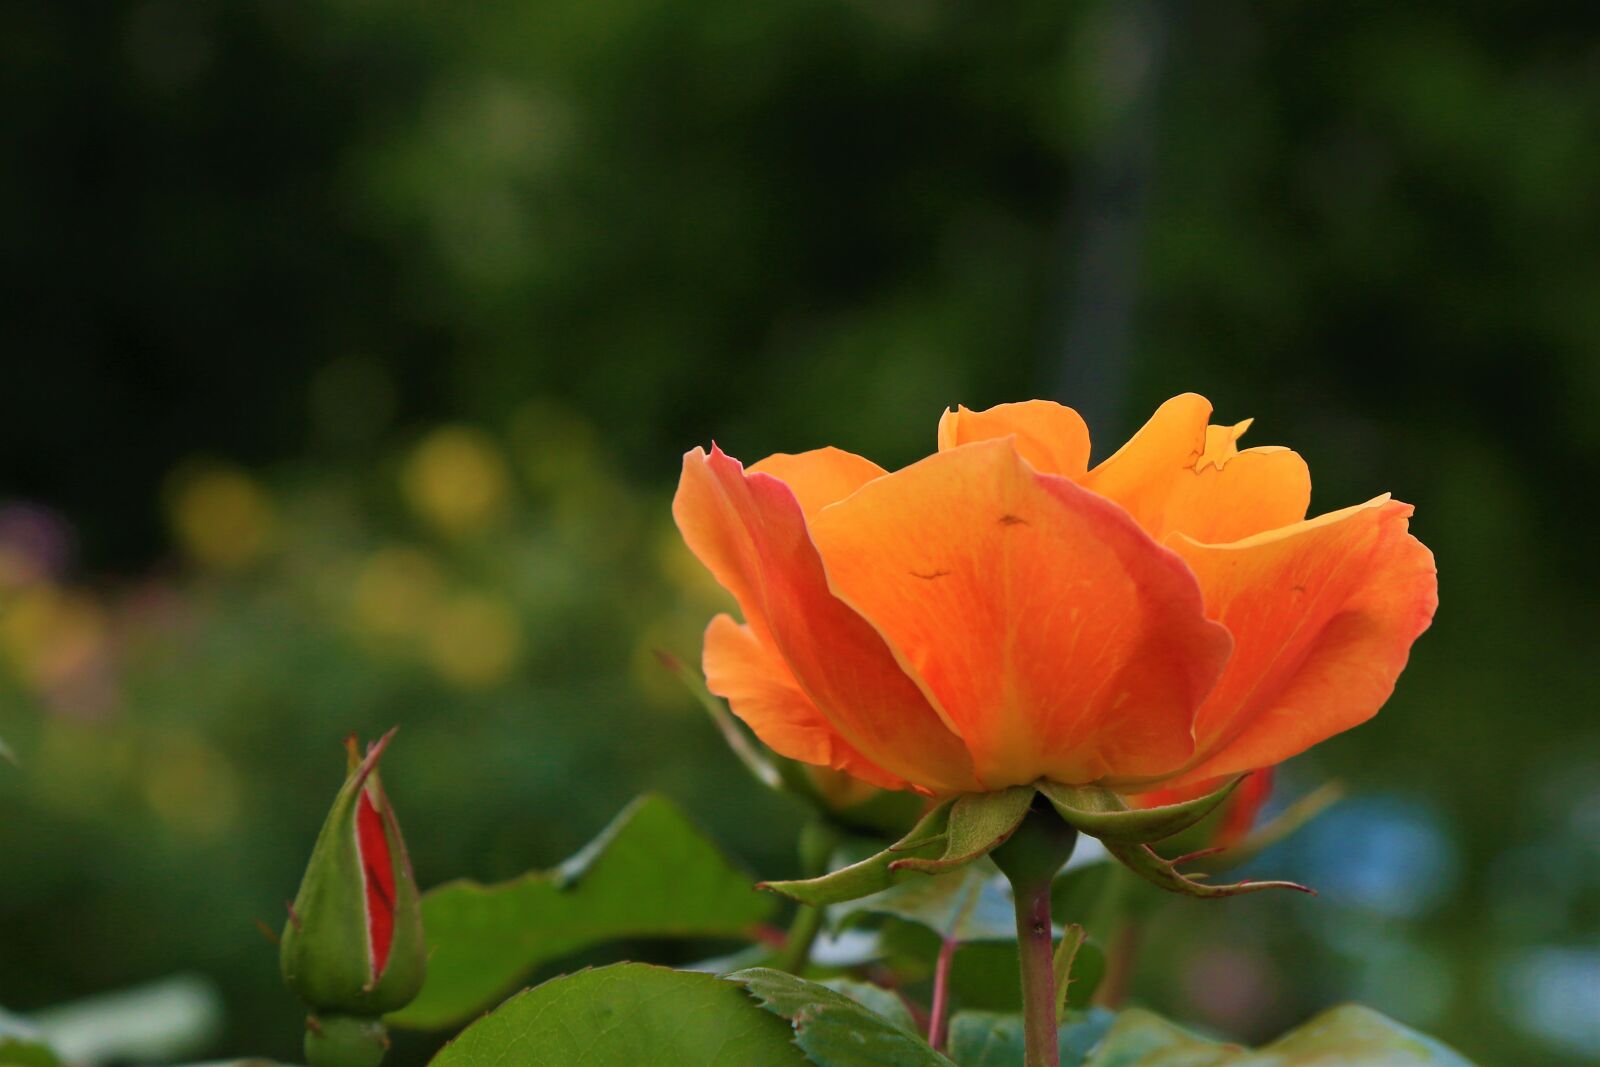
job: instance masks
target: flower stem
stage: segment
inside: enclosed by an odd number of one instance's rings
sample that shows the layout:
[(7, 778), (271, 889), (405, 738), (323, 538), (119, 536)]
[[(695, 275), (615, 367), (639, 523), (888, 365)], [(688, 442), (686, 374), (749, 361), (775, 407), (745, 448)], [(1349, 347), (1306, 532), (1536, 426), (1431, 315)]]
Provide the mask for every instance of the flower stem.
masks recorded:
[(1025, 1043), (1025, 1067), (1060, 1067), (1056, 1013), (1051, 910), (1051, 887), (1056, 874), (1070, 856), (1078, 834), (1036, 795), (1035, 804), (1011, 837), (990, 855), (1012, 886), (1016, 918)]
[(809, 961), (810, 952), (821, 928), (823, 917), (823, 909), (809, 905), (800, 905), (787, 932), (783, 946), (770, 963), (773, 968), (798, 975), (802, 974)]
[(936, 1050), (942, 1050), (947, 1036), (947, 1020), (950, 978), (954, 955), (959, 943), (954, 937), (948, 937), (943, 940), (935, 966), (934, 983), (928, 1030), (928, 1042)]
[(1024, 891), (1020, 886), (1015, 895), (1015, 904), (1026, 1052), (1025, 1067), (1059, 1067), (1053, 964), (1053, 950), (1050, 909), (1050, 884), (1047, 879)]

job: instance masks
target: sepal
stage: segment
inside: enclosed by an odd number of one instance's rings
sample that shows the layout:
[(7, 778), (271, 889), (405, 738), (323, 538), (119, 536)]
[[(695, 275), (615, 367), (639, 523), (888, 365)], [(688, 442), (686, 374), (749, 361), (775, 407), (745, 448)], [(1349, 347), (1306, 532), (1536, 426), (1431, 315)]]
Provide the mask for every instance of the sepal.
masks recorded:
[[(1289, 889), (1313, 895), (1315, 891), (1300, 884), (1284, 881), (1245, 881), (1231, 884), (1213, 885), (1184, 874), (1178, 868), (1184, 863), (1221, 850), (1210, 850), (1170, 860), (1163, 858), (1145, 844), (1130, 844), (1106, 840), (1104, 844), (1108, 852), (1133, 872), (1161, 889), (1197, 898), (1220, 898), (1246, 894), (1269, 889)], [(1205, 878), (1203, 871), (1197, 878)]]
[(941, 856), (946, 850), (946, 840), (951, 812), (956, 802), (954, 798), (938, 804), (921, 818), (905, 836), (887, 848), (865, 859), (823, 876), (807, 879), (758, 883), (758, 888), (778, 893), (804, 904), (823, 906), (858, 899), (886, 889), (910, 876), (910, 872), (895, 865), (909, 859), (931, 859)]
[(1116, 794), (1100, 786), (1070, 786), (1048, 781), (1038, 782), (1038, 788), (1050, 801), (1062, 818), (1083, 833), (1098, 838), (1109, 846), (1114, 843), (1130, 845), (1153, 843), (1175, 835), (1197, 824), (1222, 803), (1243, 778), (1236, 778), (1211, 793), (1185, 802), (1144, 809), (1132, 809)]
[(1036, 790), (1030, 786), (1019, 786), (995, 792), (964, 794), (956, 799), (950, 809), (942, 852), (937, 857), (909, 856), (892, 861), (888, 868), (893, 872), (907, 870), (927, 874), (945, 873), (962, 867), (988, 854), (1012, 837), (1028, 813)]

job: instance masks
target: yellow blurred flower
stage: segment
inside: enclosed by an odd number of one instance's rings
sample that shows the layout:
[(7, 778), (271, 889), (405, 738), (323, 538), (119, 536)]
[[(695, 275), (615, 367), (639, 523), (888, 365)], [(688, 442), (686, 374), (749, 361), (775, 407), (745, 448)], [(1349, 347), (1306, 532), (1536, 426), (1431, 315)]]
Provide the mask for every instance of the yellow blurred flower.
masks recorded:
[(401, 470), (402, 491), (413, 510), (423, 518), (451, 534), (469, 533), (485, 527), (500, 515), (507, 503), (510, 487), (509, 469), (502, 453), (490, 436), (474, 428), (455, 426), (434, 430), (417, 445)]
[(351, 607), (357, 628), (365, 635), (388, 638), (405, 636), (421, 632), (430, 620), (444, 595), (444, 580), (437, 566), (429, 556), (413, 548), (396, 546), (381, 549), (369, 555), (360, 567), (352, 590)]
[(0, 644), (18, 677), (36, 691), (49, 690), (82, 674), (107, 651), (108, 640), (106, 614), (97, 603), (85, 595), (48, 585), (38, 585), (25, 588), (10, 597), (0, 621)]
[(182, 471), (174, 476), (169, 519), (183, 549), (200, 564), (222, 570), (240, 570), (259, 560), (272, 546), (277, 530), (276, 510), (266, 490), (243, 470), (226, 466), (204, 466)]
[(514, 612), (505, 601), (480, 594), (461, 594), (443, 605), (434, 615), (425, 638), (425, 656), (431, 667), (444, 679), (464, 688), (481, 688), (505, 680), (517, 665), (521, 643), (520, 627)]

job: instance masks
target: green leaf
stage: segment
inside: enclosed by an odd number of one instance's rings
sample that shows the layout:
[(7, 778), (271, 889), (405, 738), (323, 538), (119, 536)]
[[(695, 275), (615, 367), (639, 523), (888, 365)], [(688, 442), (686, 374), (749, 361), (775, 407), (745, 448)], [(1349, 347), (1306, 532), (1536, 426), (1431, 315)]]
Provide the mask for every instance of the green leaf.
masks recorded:
[(423, 920), (430, 953), (427, 981), (417, 1000), (388, 1020), (397, 1026), (439, 1029), (461, 1021), (495, 1003), (539, 965), (599, 942), (631, 937), (740, 937), (772, 913), (774, 902), (752, 891), (751, 878), (733, 865), (669, 800), (647, 795), (628, 806), (601, 835), (556, 870), (532, 873), (491, 887), (464, 880), (440, 886), (423, 896)]
[(956, 1067), (952, 1062), (931, 1048), (921, 1037), (874, 1013), (849, 996), (783, 972), (759, 968), (734, 973), (726, 978), (744, 986), (768, 1011), (791, 1022), (795, 1042), (816, 1067)]
[(18, 761), (13, 751), (2, 737), (0, 739), (0, 760), (11, 763), (14, 766), (18, 765)]
[(1356, 1005), (1344, 1005), (1328, 1010), (1256, 1052), (1201, 1038), (1149, 1012), (1135, 1009), (1123, 1012), (1084, 1067), (1380, 1067), (1472, 1067), (1469, 1061), (1440, 1043), (1399, 1024), (1370, 1009)]
[(955, 802), (947, 800), (930, 811), (899, 841), (882, 851), (832, 873), (811, 879), (760, 883), (760, 888), (778, 893), (805, 904), (824, 906), (866, 897), (912, 877), (912, 873), (895, 867), (907, 858), (930, 858), (944, 853), (949, 816)]
[(1033, 786), (1018, 786), (995, 792), (964, 794), (958, 797), (950, 809), (943, 852), (936, 858), (913, 856), (896, 860), (890, 864), (891, 870), (913, 870), (929, 874), (944, 873), (956, 869), (984, 856), (1011, 837), (1027, 814), (1036, 791)]
[(1243, 778), (1236, 778), (1212, 793), (1183, 803), (1144, 809), (1130, 809), (1118, 794), (1097, 786), (1074, 787), (1042, 780), (1037, 787), (1052, 803), (1062, 818), (1084, 833), (1110, 843), (1143, 844), (1162, 840), (1194, 825), (1221, 804)]
[(794, 1045), (790, 1028), (753, 1002), (738, 985), (713, 976), (627, 962), (550, 980), (512, 998), (462, 1032), (431, 1061), (432, 1067), (655, 1067), (806, 1067), (808, 1061)]
[[(954, 1015), (950, 1023), (949, 1040), (950, 1055), (963, 1067), (1024, 1067), (1024, 1039), (1021, 1015), (965, 1010)], [(1115, 1019), (1113, 1014), (1103, 1009), (1093, 1009), (1085, 1013), (1075, 1013), (1058, 1028), (1061, 1067), (1082, 1067), (1089, 1052), (1100, 1041)]]
[(822, 979), (818, 984), (849, 997), (885, 1020), (913, 1034), (920, 1034), (917, 1025), (904, 1001), (893, 991), (870, 983), (847, 978)]
[(1079, 1010), (1088, 1008), (1105, 975), (1107, 967), (1107, 960), (1100, 943), (1087, 937), (1078, 947), (1071, 964), (1070, 980), (1066, 988), (1065, 1007), (1070, 1010)]
[(961, 942), (1015, 939), (1014, 910), (1005, 880), (989, 860), (980, 860), (958, 870), (945, 874), (913, 879), (880, 892), (830, 909), (830, 920), (837, 926), (849, 925), (867, 914), (885, 914), (923, 925), (943, 938)]
[(1058, 1023), (1065, 1021), (1073, 988), (1073, 972), (1078, 964), (1080, 951), (1086, 947), (1087, 935), (1084, 927), (1078, 924), (1069, 924), (1065, 927), (1062, 939), (1054, 952), (1052, 966), (1055, 989), (1056, 1016)]

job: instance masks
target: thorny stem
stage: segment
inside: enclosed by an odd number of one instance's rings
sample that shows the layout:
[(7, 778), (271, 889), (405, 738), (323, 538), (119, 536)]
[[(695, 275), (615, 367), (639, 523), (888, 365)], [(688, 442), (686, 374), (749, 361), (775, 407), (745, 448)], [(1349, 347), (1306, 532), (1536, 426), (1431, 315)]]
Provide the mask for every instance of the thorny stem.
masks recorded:
[(935, 1050), (942, 1050), (947, 1037), (949, 988), (950, 978), (954, 955), (959, 943), (955, 938), (944, 938), (935, 966), (933, 993), (928, 1030), (928, 1042)]

